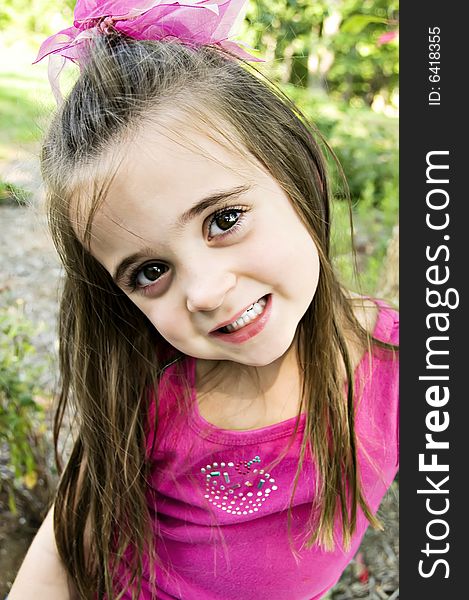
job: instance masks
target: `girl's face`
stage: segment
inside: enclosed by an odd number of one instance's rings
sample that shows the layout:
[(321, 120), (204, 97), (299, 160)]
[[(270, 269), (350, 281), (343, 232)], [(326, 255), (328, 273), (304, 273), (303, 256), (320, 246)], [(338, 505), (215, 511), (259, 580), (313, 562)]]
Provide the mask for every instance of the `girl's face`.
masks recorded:
[(140, 309), (168, 342), (185, 354), (206, 360), (226, 360), (253, 366), (264, 366), (283, 356), (292, 344), (298, 324), (311, 302), (317, 287), (319, 272), (319, 261), (316, 246), (278, 183), (260, 166), (220, 144), (187, 128), (187, 138), (198, 146), (177, 143), (150, 127), (126, 151), (126, 156), (93, 222), (91, 251), (110, 273), (118, 285)]

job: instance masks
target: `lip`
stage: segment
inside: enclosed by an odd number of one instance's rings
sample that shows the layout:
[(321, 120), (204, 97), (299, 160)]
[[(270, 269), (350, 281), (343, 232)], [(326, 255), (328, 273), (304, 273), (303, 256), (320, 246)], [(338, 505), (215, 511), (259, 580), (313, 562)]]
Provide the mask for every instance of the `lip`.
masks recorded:
[[(246, 311), (248, 307), (253, 305), (253, 303), (249, 304), (245, 308), (240, 311), (233, 317), (229, 320), (223, 322), (219, 324), (211, 330), (210, 330), (209, 334), (213, 334), (219, 329), (228, 325), (232, 323), (240, 317)], [(256, 301), (254, 303), (258, 301), (256, 299)]]
[(272, 305), (272, 298), (271, 293), (263, 297), (266, 299), (266, 304), (263, 312), (258, 319), (246, 325), (239, 330), (236, 330), (230, 333), (225, 333), (217, 330), (231, 323), (238, 318), (245, 311), (247, 307), (231, 320), (223, 323), (209, 333), (210, 335), (227, 342), (238, 344), (242, 343), (258, 335), (264, 328), (270, 317)]

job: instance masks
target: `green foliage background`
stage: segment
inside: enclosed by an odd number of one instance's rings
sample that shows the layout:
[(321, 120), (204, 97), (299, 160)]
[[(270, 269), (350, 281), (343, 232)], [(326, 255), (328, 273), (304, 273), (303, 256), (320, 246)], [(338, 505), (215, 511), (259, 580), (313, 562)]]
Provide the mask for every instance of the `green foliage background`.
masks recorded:
[(42, 423), (42, 409), (35, 396), (39, 391), (36, 383), (42, 368), (30, 360), (35, 350), (30, 341), (34, 328), (24, 317), (21, 299), (10, 303), (8, 309), (0, 311), (0, 446), (8, 445), (10, 472), (0, 471), (0, 490), (7, 490), (10, 510), (16, 511), (14, 487), (22, 484), (33, 488), (37, 480), (34, 432), (40, 430)]

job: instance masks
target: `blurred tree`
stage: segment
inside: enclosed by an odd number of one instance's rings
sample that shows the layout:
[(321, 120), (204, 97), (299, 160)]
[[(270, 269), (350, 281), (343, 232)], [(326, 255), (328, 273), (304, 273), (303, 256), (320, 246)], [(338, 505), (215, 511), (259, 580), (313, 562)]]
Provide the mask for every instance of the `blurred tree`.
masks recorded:
[(387, 33), (394, 33), (397, 27), (398, 11), (398, 0), (299, 0), (251, 0), (246, 17), (246, 34), (254, 46), (272, 67), (272, 75), (284, 83), (291, 83), (316, 90), (326, 90), (331, 96), (348, 101), (355, 99), (355, 105), (372, 104), (377, 94), (382, 94), (385, 100), (389, 101), (398, 84), (398, 38), (394, 35), (383, 37)]
[(58, 21), (63, 21), (63, 23), (70, 23), (72, 16), (76, 0), (29, 0), (2, 0), (0, 11), (0, 32), (9, 28), (14, 30), (20, 35), (24, 32), (47, 34), (54, 32)]

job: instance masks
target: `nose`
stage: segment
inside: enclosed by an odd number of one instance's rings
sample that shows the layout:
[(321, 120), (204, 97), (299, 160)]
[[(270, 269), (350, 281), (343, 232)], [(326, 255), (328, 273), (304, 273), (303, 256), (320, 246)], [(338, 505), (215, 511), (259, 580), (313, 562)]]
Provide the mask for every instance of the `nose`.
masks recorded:
[(227, 293), (235, 287), (236, 283), (236, 277), (233, 273), (225, 271), (215, 271), (212, 269), (207, 269), (202, 272), (192, 272), (186, 287), (186, 305), (188, 310), (193, 313), (202, 311), (205, 312), (213, 311), (222, 305)]

